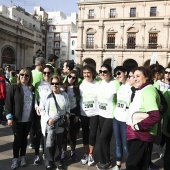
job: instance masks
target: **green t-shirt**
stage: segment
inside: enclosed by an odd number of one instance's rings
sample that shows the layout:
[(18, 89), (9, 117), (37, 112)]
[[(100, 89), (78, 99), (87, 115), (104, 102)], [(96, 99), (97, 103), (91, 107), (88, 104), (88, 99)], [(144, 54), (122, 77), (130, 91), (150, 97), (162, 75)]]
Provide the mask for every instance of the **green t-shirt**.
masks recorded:
[[(148, 112), (152, 111), (159, 110), (160, 106), (160, 99), (159, 95), (157, 91), (153, 85), (147, 85), (147, 86), (140, 90), (136, 91), (135, 96), (132, 103), (131, 104), (129, 108), (129, 120), (128, 118), (129, 123), (127, 124), (132, 124), (132, 122), (130, 120), (132, 116), (133, 113), (138, 112)], [(157, 134), (157, 125), (156, 123), (153, 127), (148, 130), (150, 134), (155, 135)]]
[(41, 72), (37, 70), (32, 70), (33, 82), (32, 84), (35, 88), (35, 96), (37, 100), (38, 98), (38, 85), (41, 81), (42, 79), (43, 81), (43, 76), (42, 72)]
[(32, 86), (33, 84), (34, 88), (36, 83), (41, 81), (42, 79), (43, 81), (43, 76), (42, 72), (41, 72), (37, 70), (32, 70), (33, 81)]
[(17, 77), (15, 76), (11, 76), (11, 74), (9, 80), (11, 84), (13, 84), (17, 83)]
[(153, 86), (159, 90), (160, 90), (160, 84), (159, 83), (154, 81), (154, 82)]

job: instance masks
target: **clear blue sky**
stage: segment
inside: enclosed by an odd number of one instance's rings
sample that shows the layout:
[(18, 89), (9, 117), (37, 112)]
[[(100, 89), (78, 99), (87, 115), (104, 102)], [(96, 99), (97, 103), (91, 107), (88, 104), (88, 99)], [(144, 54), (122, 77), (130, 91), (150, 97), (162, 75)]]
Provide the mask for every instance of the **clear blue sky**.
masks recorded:
[(27, 12), (33, 13), (33, 7), (36, 6), (40, 6), (47, 12), (57, 11), (61, 11), (65, 13), (66, 14), (70, 14), (72, 12), (78, 12), (78, 7), (77, 2), (78, 2), (81, 0), (0, 0), (0, 5), (11, 6), (11, 1), (12, 1), (12, 4), (15, 5), (23, 7)]

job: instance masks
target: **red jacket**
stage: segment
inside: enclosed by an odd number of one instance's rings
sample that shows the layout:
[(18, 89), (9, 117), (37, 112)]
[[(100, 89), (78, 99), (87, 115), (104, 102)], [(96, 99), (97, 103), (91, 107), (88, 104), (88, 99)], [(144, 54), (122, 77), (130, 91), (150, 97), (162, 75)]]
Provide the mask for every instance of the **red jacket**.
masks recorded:
[(1, 75), (0, 78), (0, 100), (5, 100), (6, 98), (6, 87), (5, 80)]

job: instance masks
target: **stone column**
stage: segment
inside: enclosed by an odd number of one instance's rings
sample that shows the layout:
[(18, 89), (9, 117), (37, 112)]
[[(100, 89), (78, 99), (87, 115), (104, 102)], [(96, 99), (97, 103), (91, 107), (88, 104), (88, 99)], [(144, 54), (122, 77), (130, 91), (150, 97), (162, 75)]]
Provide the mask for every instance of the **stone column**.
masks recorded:
[(80, 25), (78, 25), (78, 36), (79, 38), (77, 44), (78, 49), (79, 48), (83, 48), (83, 30), (84, 28), (83, 23), (80, 23)]
[(83, 54), (80, 50), (78, 53), (77, 51), (76, 64), (78, 64), (82, 65), (82, 60)]
[(99, 26), (98, 25), (99, 29), (100, 39), (99, 48), (103, 48), (103, 42), (104, 36), (103, 38), (104, 32), (104, 26), (103, 21), (100, 21)]
[(101, 67), (101, 66), (103, 63), (103, 53), (101, 52), (102, 53), (97, 56), (96, 68), (97, 73)]

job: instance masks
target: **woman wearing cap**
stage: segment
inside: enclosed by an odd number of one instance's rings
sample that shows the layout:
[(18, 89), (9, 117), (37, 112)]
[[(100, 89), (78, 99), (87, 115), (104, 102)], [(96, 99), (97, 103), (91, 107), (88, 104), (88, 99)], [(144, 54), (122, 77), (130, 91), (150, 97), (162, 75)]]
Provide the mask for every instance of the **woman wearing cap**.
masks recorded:
[[(140, 170), (147, 169), (148, 167), (148, 157), (147, 159), (148, 153), (148, 149), (151, 143), (153, 142), (154, 136), (157, 132), (157, 123), (159, 122), (160, 118), (159, 105), (160, 107), (160, 99), (159, 95), (157, 91), (152, 84), (152, 78), (151, 71), (149, 67), (138, 67), (134, 69), (134, 74), (136, 85), (139, 89), (136, 93), (134, 98), (129, 108), (127, 132), (128, 146), (129, 147), (127, 160), (126, 163), (126, 169), (129, 170), (135, 170), (139, 169)], [(145, 118), (137, 121), (137, 123), (133, 123), (132, 119), (132, 115), (136, 112), (136, 115), (141, 115), (141, 114), (145, 115)]]
[(99, 71), (100, 76), (102, 80), (99, 85), (97, 92), (98, 103), (99, 113), (99, 125), (101, 130), (99, 138), (99, 148), (98, 152), (99, 158), (99, 162), (96, 166), (98, 170), (104, 170), (108, 169), (111, 165), (110, 154), (110, 145), (113, 129), (112, 131), (113, 121), (114, 110), (116, 106), (116, 94), (120, 84), (117, 80), (113, 80), (112, 73), (112, 69), (110, 65), (108, 64), (103, 64), (101, 67), (101, 69)]
[(7, 94), (6, 103), (5, 101), (6, 115), (8, 125), (12, 127), (13, 132), (14, 136), (13, 149), (13, 158), (12, 162), (11, 169), (15, 169), (18, 168), (20, 162), (20, 166), (24, 167), (27, 166), (27, 162), (25, 158), (27, 143), (27, 137), (30, 130), (33, 118), (34, 102), (34, 91), (32, 87), (32, 74), (30, 70), (28, 69), (21, 69), (17, 80), (17, 84), (11, 85), (9, 90)]
[(65, 119), (69, 122), (70, 104), (69, 102), (68, 95), (64, 92), (60, 90), (62, 83), (62, 79), (58, 76), (52, 76), (50, 81), (51, 87), (52, 92), (49, 94), (43, 99), (40, 98), (40, 103), (41, 123), (42, 131), (44, 138), (44, 148), (45, 166), (47, 170), (51, 169), (54, 165), (60, 170), (61, 170), (65, 169), (61, 163), (62, 143), (62, 138), (64, 129), (63, 127), (59, 127), (56, 125), (57, 121), (61, 117)]

